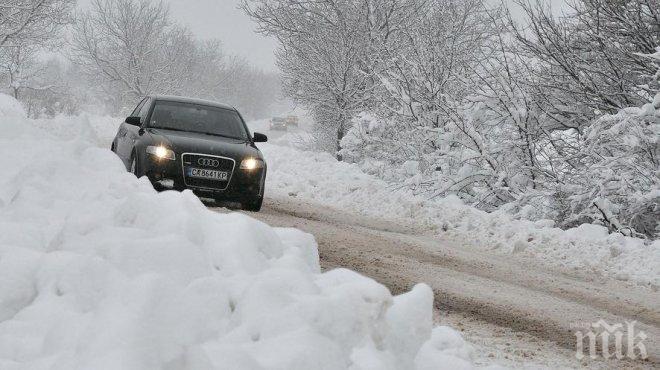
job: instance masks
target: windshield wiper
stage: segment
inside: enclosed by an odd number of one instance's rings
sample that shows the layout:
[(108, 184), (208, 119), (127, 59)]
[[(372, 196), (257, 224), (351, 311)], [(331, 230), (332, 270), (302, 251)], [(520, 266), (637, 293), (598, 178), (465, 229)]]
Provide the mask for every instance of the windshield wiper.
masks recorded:
[(239, 140), (247, 141), (247, 139), (242, 138), (233, 136), (216, 133), (187, 130), (178, 128), (162, 127), (149, 127), (147, 128), (156, 129), (160, 129), (176, 131), (203, 134), (205, 135), (222, 137)]

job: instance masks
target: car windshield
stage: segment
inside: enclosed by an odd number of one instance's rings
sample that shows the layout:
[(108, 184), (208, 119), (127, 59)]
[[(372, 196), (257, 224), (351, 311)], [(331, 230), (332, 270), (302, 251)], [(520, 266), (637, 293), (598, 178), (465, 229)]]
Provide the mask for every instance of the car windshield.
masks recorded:
[(190, 103), (166, 101), (157, 101), (150, 119), (149, 127), (200, 133), (211, 135), (247, 140), (248, 134), (239, 115), (236, 111), (221, 108)]

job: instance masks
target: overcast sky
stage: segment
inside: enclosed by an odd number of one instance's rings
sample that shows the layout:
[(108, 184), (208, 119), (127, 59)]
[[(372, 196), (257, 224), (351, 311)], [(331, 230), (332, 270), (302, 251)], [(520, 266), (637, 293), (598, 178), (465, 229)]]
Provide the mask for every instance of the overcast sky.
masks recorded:
[(255, 33), (255, 25), (247, 15), (236, 7), (241, 0), (166, 0), (170, 5), (171, 15), (180, 22), (188, 27), (201, 38), (215, 38), (221, 40), (226, 49), (230, 53), (245, 57), (254, 65), (270, 71), (276, 70), (274, 52), (277, 46), (274, 40)]

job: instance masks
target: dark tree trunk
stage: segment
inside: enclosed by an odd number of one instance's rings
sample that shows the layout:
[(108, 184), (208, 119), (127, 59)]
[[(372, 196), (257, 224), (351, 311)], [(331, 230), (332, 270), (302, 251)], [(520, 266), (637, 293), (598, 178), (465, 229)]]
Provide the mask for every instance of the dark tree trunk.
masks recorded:
[(341, 141), (345, 135), (344, 131), (345, 129), (344, 120), (343, 116), (344, 115), (340, 116), (340, 122), (337, 131), (336, 146), (336, 157), (338, 161), (342, 161), (343, 157), (340, 152), (341, 148)]

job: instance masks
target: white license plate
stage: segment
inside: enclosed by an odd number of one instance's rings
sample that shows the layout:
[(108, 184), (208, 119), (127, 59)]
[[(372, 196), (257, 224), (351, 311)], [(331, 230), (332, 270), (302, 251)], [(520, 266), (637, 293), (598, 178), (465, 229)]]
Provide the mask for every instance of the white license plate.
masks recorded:
[(219, 171), (215, 170), (211, 170), (198, 168), (187, 168), (186, 170), (188, 178), (189, 177), (208, 179), (222, 181), (227, 181), (229, 176), (228, 172)]

